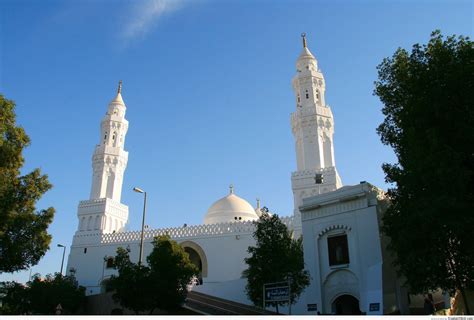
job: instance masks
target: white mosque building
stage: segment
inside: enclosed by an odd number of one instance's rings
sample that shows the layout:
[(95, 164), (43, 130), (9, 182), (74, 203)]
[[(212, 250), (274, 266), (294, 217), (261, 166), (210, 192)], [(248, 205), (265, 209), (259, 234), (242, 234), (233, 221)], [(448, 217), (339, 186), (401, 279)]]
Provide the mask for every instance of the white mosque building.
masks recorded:
[[(325, 102), (325, 81), (316, 59), (306, 45), (306, 39), (303, 34), (303, 49), (296, 63), (297, 72), (292, 81), (296, 103), (290, 120), (295, 142), (297, 170), (291, 174), (292, 187), (294, 198), (294, 213), (281, 219), (296, 236), (304, 235), (305, 265), (311, 276), (311, 283), (293, 307), (293, 313), (300, 314), (362, 312), (368, 314), (380, 314), (402, 309), (404, 293), (393, 276), (383, 263), (385, 259), (379, 228), (380, 217), (384, 208), (383, 192), (367, 183), (354, 186), (343, 187), (335, 165), (333, 136), (334, 132), (334, 119), (330, 108)], [(127, 231), (128, 207), (120, 202), (123, 178), (127, 164), (128, 152), (124, 149), (128, 123), (125, 117), (126, 106), (121, 96), (121, 82), (116, 96), (110, 103), (101, 124), (100, 138), (92, 158), (93, 175), (90, 198), (79, 203), (77, 215), (79, 222), (72, 243), (67, 265), (67, 271), (74, 270), (79, 283), (86, 287), (89, 295), (101, 293), (101, 282), (117, 271), (111, 266), (118, 247), (131, 248), (131, 260), (138, 261), (141, 231)], [(244, 258), (248, 256), (247, 248), (255, 243), (252, 234), (255, 229), (253, 222), (261, 215), (260, 204), (255, 209), (245, 200), (236, 195), (231, 186), (229, 194), (212, 204), (203, 218), (203, 224), (199, 225), (157, 229), (146, 229), (144, 233), (144, 258), (152, 251), (152, 241), (155, 236), (167, 234), (185, 248), (191, 259), (200, 269), (200, 284), (192, 290), (251, 305), (245, 294), (246, 279), (242, 279), (242, 271), (246, 269)]]

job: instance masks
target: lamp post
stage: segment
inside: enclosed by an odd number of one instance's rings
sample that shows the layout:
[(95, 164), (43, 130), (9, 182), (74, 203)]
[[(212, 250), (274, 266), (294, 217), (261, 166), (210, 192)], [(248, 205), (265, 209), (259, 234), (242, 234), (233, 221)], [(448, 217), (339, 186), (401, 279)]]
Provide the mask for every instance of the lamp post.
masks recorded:
[(138, 265), (140, 266), (142, 263), (143, 250), (144, 242), (144, 228), (145, 224), (146, 208), (147, 197), (147, 193), (141, 189), (137, 187), (135, 187), (134, 186), (133, 191), (144, 194), (144, 199), (143, 212), (142, 221), (141, 236), (140, 245), (139, 258)]
[(63, 266), (65, 254), (66, 246), (65, 246), (61, 244), (57, 244), (57, 247), (61, 247), (63, 248), (63, 252), (61, 265), (60, 274), (62, 275)]

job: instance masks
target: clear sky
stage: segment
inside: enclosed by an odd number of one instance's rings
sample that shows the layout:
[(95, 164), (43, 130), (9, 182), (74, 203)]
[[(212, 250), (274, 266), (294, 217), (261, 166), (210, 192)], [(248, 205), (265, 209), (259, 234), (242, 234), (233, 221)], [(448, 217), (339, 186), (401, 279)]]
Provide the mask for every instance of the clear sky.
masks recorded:
[[(326, 101), (331, 106), (335, 120), (335, 155), (337, 168), (344, 184), (349, 185), (365, 180), (386, 189), (381, 163), (395, 161), (392, 151), (381, 143), (375, 129), (382, 120), (381, 103), (372, 93), (377, 75), (376, 66), (399, 47), (410, 49), (415, 42), (426, 43), (433, 29), (441, 29), (443, 34), (473, 35), (473, 2), (456, 0), (442, 1), (283, 1), (163, 0), (111, 1), (0, 0), (0, 92), (17, 103), (17, 121), (31, 137), (32, 144), (25, 152), (25, 173), (37, 167), (47, 174), (54, 187), (38, 202), (38, 208), (56, 207), (56, 216), (49, 230), (53, 237), (50, 251), (32, 271), (44, 274), (59, 271), (62, 251), (56, 244), (61, 243), (69, 247), (78, 224), (76, 214), (78, 201), (88, 199), (91, 185), (91, 158), (94, 147), (99, 141), (99, 125), (109, 102), (115, 96), (118, 80), (123, 79), (123, 95), (130, 124), (126, 142), (129, 158), (123, 185), (122, 202), (130, 206), (129, 230), (138, 230), (141, 224), (142, 196), (131, 191), (137, 185), (149, 194), (147, 223), (151, 228), (200, 224), (209, 206), (216, 200), (226, 195), (230, 183), (234, 184), (236, 193), (254, 205), (258, 196), (263, 204), (282, 216), (291, 215), (293, 210), (290, 174), (296, 169), (294, 145), (288, 116), (295, 110), (295, 100), (291, 85), (296, 60), (301, 50), (301, 33), (306, 31), (310, 50), (315, 54), (326, 80)], [(0, 275), (0, 280), (26, 281), (29, 274), (25, 272)]]

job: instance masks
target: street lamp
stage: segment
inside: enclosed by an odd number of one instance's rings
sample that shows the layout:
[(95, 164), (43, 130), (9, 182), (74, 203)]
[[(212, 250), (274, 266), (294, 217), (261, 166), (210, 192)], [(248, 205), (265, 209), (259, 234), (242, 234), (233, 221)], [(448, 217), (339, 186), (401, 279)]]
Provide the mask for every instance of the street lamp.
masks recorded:
[(66, 246), (65, 246), (61, 244), (57, 244), (57, 247), (61, 247), (63, 248), (63, 252), (61, 266), (60, 274), (62, 275), (63, 266), (65, 254)]
[(142, 220), (141, 237), (140, 244), (139, 261), (138, 260), (139, 267), (142, 263), (143, 250), (144, 242), (144, 225), (145, 223), (146, 209), (147, 193), (141, 189), (137, 187), (135, 187), (134, 186), (133, 191), (144, 194), (144, 198), (143, 215)]

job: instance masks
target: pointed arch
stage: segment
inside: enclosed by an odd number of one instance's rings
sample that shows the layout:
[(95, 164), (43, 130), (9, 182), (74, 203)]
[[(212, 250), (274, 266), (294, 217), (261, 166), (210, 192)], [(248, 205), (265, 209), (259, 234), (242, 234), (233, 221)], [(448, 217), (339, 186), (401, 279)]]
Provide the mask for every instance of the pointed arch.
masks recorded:
[(324, 133), (323, 138), (323, 143), (324, 163), (324, 167), (330, 167), (334, 166), (334, 164), (332, 152), (333, 148), (332, 147), (332, 142), (331, 140), (326, 133)]
[(87, 230), (89, 230), (87, 231), (92, 230), (92, 216), (89, 216), (87, 226)]
[(95, 219), (94, 229), (97, 230), (101, 229), (100, 228), (100, 215), (97, 215)]

